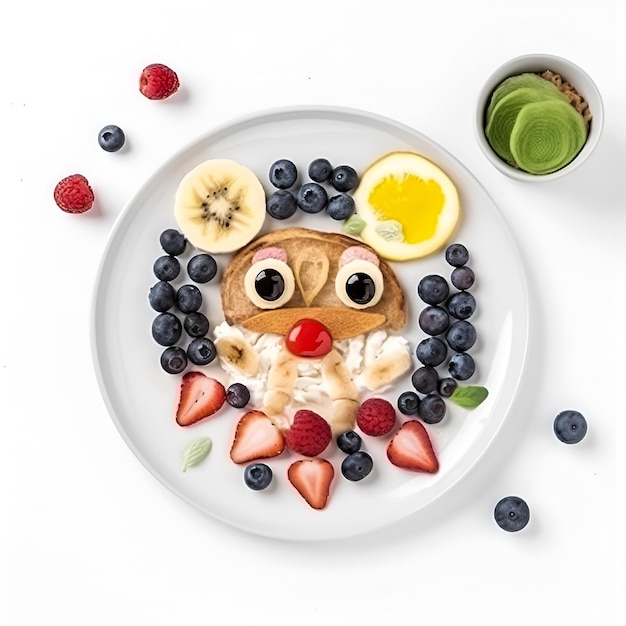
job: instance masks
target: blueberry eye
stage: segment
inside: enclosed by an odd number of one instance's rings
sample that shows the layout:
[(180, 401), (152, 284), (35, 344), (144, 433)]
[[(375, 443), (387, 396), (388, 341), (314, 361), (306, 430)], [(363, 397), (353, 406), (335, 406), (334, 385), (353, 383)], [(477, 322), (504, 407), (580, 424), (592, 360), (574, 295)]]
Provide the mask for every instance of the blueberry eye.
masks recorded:
[(371, 302), (376, 294), (376, 286), (372, 277), (364, 272), (359, 272), (349, 276), (346, 282), (346, 293), (351, 301), (359, 305), (365, 305)]
[(375, 306), (380, 300), (384, 291), (384, 285), (382, 273), (377, 265), (367, 260), (361, 259), (355, 259), (341, 266), (337, 273), (335, 284), (336, 295), (345, 306), (355, 309), (364, 309)]
[(285, 281), (282, 275), (278, 270), (271, 268), (267, 268), (260, 271), (255, 277), (254, 286), (256, 293), (264, 300), (270, 302), (274, 302), (282, 296), (285, 290)]
[(244, 284), (245, 294), (254, 305), (262, 309), (278, 309), (288, 303), (294, 294), (295, 286), (295, 279), (291, 268), (284, 262), (275, 258), (268, 258), (255, 262), (248, 270), (244, 278)]

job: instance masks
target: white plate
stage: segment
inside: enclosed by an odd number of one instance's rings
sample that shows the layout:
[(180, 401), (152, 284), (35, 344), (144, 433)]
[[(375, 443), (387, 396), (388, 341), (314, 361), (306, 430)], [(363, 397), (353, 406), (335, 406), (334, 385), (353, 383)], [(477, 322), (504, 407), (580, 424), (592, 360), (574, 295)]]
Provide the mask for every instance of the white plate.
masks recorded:
[[(175, 494), (213, 517), (250, 532), (284, 539), (319, 540), (355, 535), (388, 525), (427, 506), (449, 489), (480, 459), (505, 419), (516, 394), (525, 359), (528, 334), (527, 288), (523, 267), (503, 217), (487, 193), (466, 168), (440, 146), (414, 130), (386, 118), (350, 109), (315, 107), (273, 111), (252, 116), (210, 132), (171, 158), (140, 190), (119, 217), (106, 248), (100, 268), (93, 301), (92, 342), (97, 375), (106, 405), (121, 435), (144, 466)], [(151, 265), (161, 253), (158, 238), (163, 229), (174, 226), (173, 197), (179, 181), (188, 170), (207, 158), (232, 158), (253, 169), (269, 191), (268, 170), (274, 159), (290, 157), (305, 174), (310, 160), (322, 155), (335, 164), (347, 163), (361, 171), (385, 152), (400, 149), (414, 150), (436, 162), (458, 185), (464, 216), (454, 239), (467, 244), (477, 279), (473, 292), (479, 304), (473, 320), (480, 338), (471, 352), (477, 363), (477, 373), (469, 382), (486, 386), (491, 394), (479, 408), (471, 412), (449, 404), (448, 415), (440, 424), (427, 427), (438, 451), (441, 469), (435, 476), (403, 471), (388, 464), (382, 440), (367, 439), (366, 448), (374, 456), (375, 470), (367, 479), (353, 484), (340, 475), (341, 452), (331, 453), (337, 476), (326, 510), (314, 511), (295, 492), (286, 479), (286, 466), (293, 455), (271, 461), (276, 477), (268, 490), (256, 493), (243, 485), (242, 468), (232, 463), (228, 455), (234, 425), (242, 411), (226, 407), (210, 419), (189, 428), (179, 428), (172, 419), (179, 377), (164, 374), (159, 365), (160, 347), (151, 339), (150, 328), (154, 314), (147, 302), (148, 289), (155, 281)], [(407, 296), (409, 322), (405, 335), (413, 347), (425, 336), (415, 322), (422, 305), (415, 294), (419, 277), (432, 272), (449, 276), (450, 269), (440, 252), (424, 260), (394, 265)], [(213, 439), (213, 449), (202, 463), (182, 473), (182, 452), (194, 439), (205, 434)], [(337, 231), (340, 225), (324, 214), (301, 215), (284, 222), (266, 219), (270, 228), (298, 225)], [(207, 313), (213, 325), (223, 320), (217, 284), (210, 284), (204, 292)], [(394, 402), (400, 392), (411, 388), (408, 374), (388, 397)], [(221, 272), (228, 259), (217, 257)]]

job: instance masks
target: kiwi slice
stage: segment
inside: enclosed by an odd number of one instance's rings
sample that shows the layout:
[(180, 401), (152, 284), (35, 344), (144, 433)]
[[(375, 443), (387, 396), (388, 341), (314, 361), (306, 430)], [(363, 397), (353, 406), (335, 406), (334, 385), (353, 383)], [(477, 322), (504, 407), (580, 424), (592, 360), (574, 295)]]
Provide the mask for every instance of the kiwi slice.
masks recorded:
[(550, 97), (541, 90), (523, 86), (512, 91), (500, 99), (494, 108), (485, 129), (486, 136), (494, 151), (503, 159), (514, 164), (515, 160), (510, 147), (510, 136), (520, 111), (528, 104), (544, 101)]
[(510, 135), (510, 149), (515, 161), (521, 169), (533, 174), (547, 174), (555, 171), (570, 163), (582, 148), (587, 138), (587, 127), (583, 118), (569, 103), (558, 100), (547, 100), (525, 104), (520, 110)]
[(558, 87), (538, 74), (529, 72), (506, 78), (493, 92), (485, 115), (485, 134), (494, 151), (504, 160), (513, 166), (534, 174), (545, 174), (555, 171), (570, 162), (578, 153), (586, 141), (588, 129), (584, 118), (572, 105), (567, 95), (561, 92)]
[(553, 83), (543, 78), (538, 74), (528, 72), (506, 78), (494, 91), (489, 102), (486, 114), (486, 123), (489, 123), (492, 114), (497, 104), (505, 97), (517, 89), (526, 88), (532, 89), (545, 94), (546, 98), (550, 97), (567, 101), (567, 96), (560, 91)]

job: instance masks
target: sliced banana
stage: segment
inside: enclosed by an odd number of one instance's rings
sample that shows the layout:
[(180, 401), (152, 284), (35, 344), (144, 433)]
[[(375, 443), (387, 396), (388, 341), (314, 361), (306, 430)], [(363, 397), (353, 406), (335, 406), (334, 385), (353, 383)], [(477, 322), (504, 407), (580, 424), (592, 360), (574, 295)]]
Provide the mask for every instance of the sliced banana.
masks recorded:
[(212, 159), (199, 164), (184, 176), (180, 183), (175, 196), (175, 215), (179, 228), (190, 242), (197, 248), (212, 253), (223, 253), (232, 252), (248, 244), (259, 232), (265, 219), (265, 193), (260, 181), (252, 171), (239, 163), (226, 159)]
[(363, 383), (371, 390), (379, 390), (394, 381), (409, 370), (412, 364), (410, 354), (403, 350), (396, 350), (377, 357), (373, 362), (364, 369), (361, 376)]
[(335, 400), (332, 407), (332, 418), (330, 421), (331, 430), (334, 437), (355, 428), (356, 416), (359, 406), (359, 401), (344, 398)]
[(354, 309), (363, 309), (371, 307), (378, 303), (383, 295), (384, 287), (384, 281), (381, 271), (378, 266), (370, 261), (361, 259), (355, 259), (342, 266), (337, 273), (335, 281), (336, 294), (343, 304)]
[(259, 370), (259, 358), (257, 353), (252, 346), (244, 337), (223, 335), (216, 338), (214, 343), (219, 357), (226, 368), (229, 368), (242, 375), (248, 377), (256, 376)]
[(321, 371), (323, 379), (327, 387), (329, 398), (333, 401), (340, 399), (358, 400), (358, 392), (351, 375), (342, 357), (337, 351), (333, 349), (322, 359), (321, 366)]
[(293, 296), (295, 289), (295, 279), (291, 269), (284, 261), (274, 258), (265, 258), (254, 263), (247, 271), (244, 278), (244, 288), (247, 296), (254, 305), (263, 309), (275, 309), (284, 306)]

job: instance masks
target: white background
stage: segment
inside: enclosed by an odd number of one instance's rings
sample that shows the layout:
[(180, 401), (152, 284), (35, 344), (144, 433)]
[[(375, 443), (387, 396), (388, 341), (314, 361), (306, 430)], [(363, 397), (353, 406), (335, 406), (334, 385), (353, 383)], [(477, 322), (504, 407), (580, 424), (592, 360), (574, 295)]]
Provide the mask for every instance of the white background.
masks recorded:
[[(623, 623), (624, 557), (623, 426), (617, 399), (623, 376), (623, 278), (625, 131), (624, 10), (608, 0), (415, 1), (351, 2), (336, 0), (256, 2), (252, 0), (101, 3), (98, 9), (82, 2), (59, 0), (54, 3), (21, 3), (2, 10), (0, 97), (2, 128), (2, 341), (0, 345), (1, 430), (0, 435), (0, 622), (10, 626), (26, 624), (100, 625), (201, 623), (334, 624), (357, 618), (361, 623), (520, 624), (614, 624)], [(89, 341), (90, 301), (98, 263), (114, 220), (144, 180), (174, 152), (216, 125), (257, 110), (299, 104), (327, 104), (367, 109), (411, 125), (447, 148), (475, 174), (501, 208), (521, 251), (531, 288), (531, 341), (527, 374), (506, 425), (476, 469), (433, 506), (381, 533), (339, 542), (304, 544), (267, 540), (239, 532), (196, 512), (162, 487), (132, 455), (107, 414), (94, 376)], [(471, 122), (481, 82), (503, 61), (535, 51), (562, 55), (581, 65), (593, 78), (603, 94), (606, 122), (601, 144), (580, 171), (550, 184), (519, 184), (502, 176), (485, 160), (474, 139)], [(54, 204), (51, 193), (57, 181), (74, 171), (87, 175), (98, 197), (97, 207), (83, 216), (64, 215)], [(169, 101), (151, 102), (139, 95), (136, 82), (143, 66), (163, 61), (178, 71), (183, 89)], [(499, 497), (521, 494), (531, 506), (532, 522), (522, 533), (506, 534), (495, 525), (491, 512)], [(553, 416), (564, 408), (578, 408), (588, 417), (589, 435), (579, 446), (564, 446), (551, 434)], [(116, 122), (126, 130), (129, 148), (117, 154), (104, 153), (95, 142), (99, 128)]]

